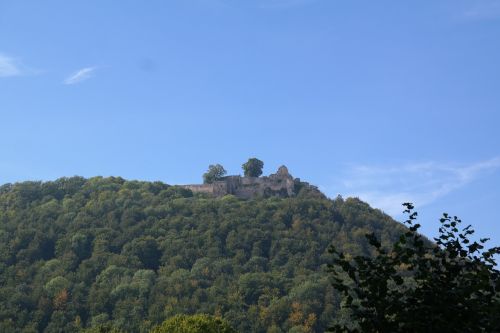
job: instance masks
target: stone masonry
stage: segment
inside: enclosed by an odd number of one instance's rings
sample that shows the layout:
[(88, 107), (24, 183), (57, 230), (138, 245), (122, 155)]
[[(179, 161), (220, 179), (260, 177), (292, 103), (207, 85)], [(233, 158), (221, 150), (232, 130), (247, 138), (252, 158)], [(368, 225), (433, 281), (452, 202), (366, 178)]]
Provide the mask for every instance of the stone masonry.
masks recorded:
[(288, 197), (295, 195), (295, 184), (296, 180), (290, 175), (286, 166), (281, 166), (276, 173), (268, 176), (260, 177), (243, 177), (238, 175), (223, 177), (222, 179), (210, 184), (181, 185), (195, 193), (206, 193), (218, 197), (230, 194), (240, 198), (247, 199), (260, 196), (267, 197), (271, 196)]

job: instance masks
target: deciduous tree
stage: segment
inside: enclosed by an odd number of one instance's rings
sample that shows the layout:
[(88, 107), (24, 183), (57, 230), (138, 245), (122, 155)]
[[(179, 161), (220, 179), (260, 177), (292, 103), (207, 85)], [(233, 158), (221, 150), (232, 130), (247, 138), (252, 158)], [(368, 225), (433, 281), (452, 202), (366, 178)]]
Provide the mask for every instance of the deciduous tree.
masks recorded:
[(494, 256), (500, 254), (500, 248), (496, 247), (483, 251), (486, 240), (473, 241), (469, 238), (474, 232), (471, 226), (460, 228), (461, 219), (444, 214), (440, 221), (439, 235), (433, 243), (423, 238), (418, 232), (420, 225), (415, 222), (417, 215), (412, 204), (405, 203), (405, 212), (409, 216), (405, 223), (408, 229), (390, 249), (384, 248), (374, 234), (368, 234), (367, 238), (376, 251), (375, 257), (357, 256), (351, 259), (331, 246), (330, 251), (334, 255), (333, 263), (329, 267), (333, 280), (333, 286), (343, 294), (344, 299), (341, 305), (341, 313), (347, 314), (343, 319), (340, 315), (330, 331), (337, 332), (498, 332), (500, 328), (500, 280)]
[(242, 167), (244, 171), (244, 175), (248, 177), (258, 177), (262, 174), (262, 170), (264, 165), (264, 162), (256, 158), (250, 158), (247, 162), (242, 165)]
[(153, 329), (151, 333), (237, 333), (225, 320), (204, 314), (191, 315), (193, 316), (183, 315), (177, 315), (167, 320), (160, 325)]
[(203, 174), (203, 182), (207, 184), (212, 183), (217, 180), (219, 180), (227, 173), (223, 166), (219, 164), (214, 164), (216, 165), (209, 165), (207, 172)]

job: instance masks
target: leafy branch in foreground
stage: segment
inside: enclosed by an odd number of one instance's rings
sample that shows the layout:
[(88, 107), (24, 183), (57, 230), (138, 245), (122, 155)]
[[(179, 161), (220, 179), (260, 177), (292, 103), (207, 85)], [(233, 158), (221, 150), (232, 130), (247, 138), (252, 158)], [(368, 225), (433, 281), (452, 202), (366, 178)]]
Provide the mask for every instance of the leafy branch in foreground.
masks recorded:
[(375, 257), (359, 256), (352, 258), (338, 251), (332, 246), (329, 251), (333, 256), (333, 263), (329, 265), (328, 271), (332, 274), (333, 286), (343, 294), (340, 312), (344, 315), (339, 317), (329, 331), (338, 332), (500, 332), (500, 273), (496, 268), (495, 256), (500, 253), (499, 246), (484, 251), (484, 244), (489, 239), (481, 239), (477, 242), (469, 239), (474, 232), (471, 226), (460, 229), (461, 220), (445, 213), (440, 220), (439, 236), (435, 239), (435, 245), (424, 238), (417, 232), (421, 225), (416, 223), (417, 215), (411, 203), (405, 203), (405, 214), (409, 215), (405, 223), (408, 229), (390, 249), (385, 249), (373, 233), (365, 236), (376, 251)]

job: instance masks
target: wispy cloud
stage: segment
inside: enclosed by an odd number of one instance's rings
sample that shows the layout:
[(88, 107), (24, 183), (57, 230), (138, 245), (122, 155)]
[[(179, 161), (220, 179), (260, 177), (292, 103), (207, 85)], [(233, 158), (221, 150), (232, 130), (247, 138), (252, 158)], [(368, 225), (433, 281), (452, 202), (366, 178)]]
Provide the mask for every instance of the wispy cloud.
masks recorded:
[(94, 73), (97, 68), (95, 67), (87, 67), (79, 70), (74, 73), (64, 80), (64, 84), (69, 85), (71, 85), (79, 83), (84, 81), (94, 76)]
[(466, 1), (462, 1), (462, 18), (468, 20), (485, 20), (500, 19), (500, 0), (468, 0)]
[(6, 55), (0, 53), (0, 77), (6, 77), (19, 76), (23, 74), (22, 66), (19, 61), (13, 58)]
[(431, 162), (408, 164), (397, 166), (354, 166), (347, 171), (344, 179), (337, 182), (335, 187), (337, 191), (342, 190), (346, 196), (356, 196), (391, 215), (398, 215), (401, 211), (401, 202), (413, 202), (421, 206), (427, 205), (444, 196), (463, 187), (488, 173), (500, 170), (500, 157), (467, 165), (456, 165)]

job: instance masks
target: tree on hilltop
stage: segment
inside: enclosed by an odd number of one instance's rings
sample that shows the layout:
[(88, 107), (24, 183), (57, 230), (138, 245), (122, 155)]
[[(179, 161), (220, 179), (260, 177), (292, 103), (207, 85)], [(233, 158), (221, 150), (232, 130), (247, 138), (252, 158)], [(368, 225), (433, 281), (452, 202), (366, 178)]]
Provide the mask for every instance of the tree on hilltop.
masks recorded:
[(258, 177), (262, 174), (262, 170), (264, 165), (264, 162), (256, 158), (249, 158), (247, 162), (242, 165), (243, 171), (244, 169), (244, 176), (249, 177)]
[(353, 258), (339, 252), (332, 246), (329, 251), (334, 255), (333, 264), (329, 265), (329, 270), (332, 274), (334, 287), (344, 295), (339, 316), (330, 331), (337, 332), (500, 332), (500, 280), (494, 256), (500, 254), (500, 248), (496, 247), (483, 251), (486, 239), (472, 242), (469, 238), (474, 232), (470, 225), (459, 230), (461, 220), (445, 213), (440, 220), (439, 237), (435, 238), (435, 245), (424, 239), (418, 232), (420, 225), (415, 223), (417, 212), (413, 212), (413, 204), (405, 203), (405, 211), (409, 216), (405, 223), (408, 229), (390, 249), (385, 249), (373, 233), (366, 236), (376, 253), (375, 257), (357, 256)]
[(207, 172), (203, 174), (203, 182), (207, 184), (213, 183), (214, 181), (219, 180), (227, 173), (223, 166), (219, 164), (214, 164), (216, 165), (209, 165), (208, 171)]

